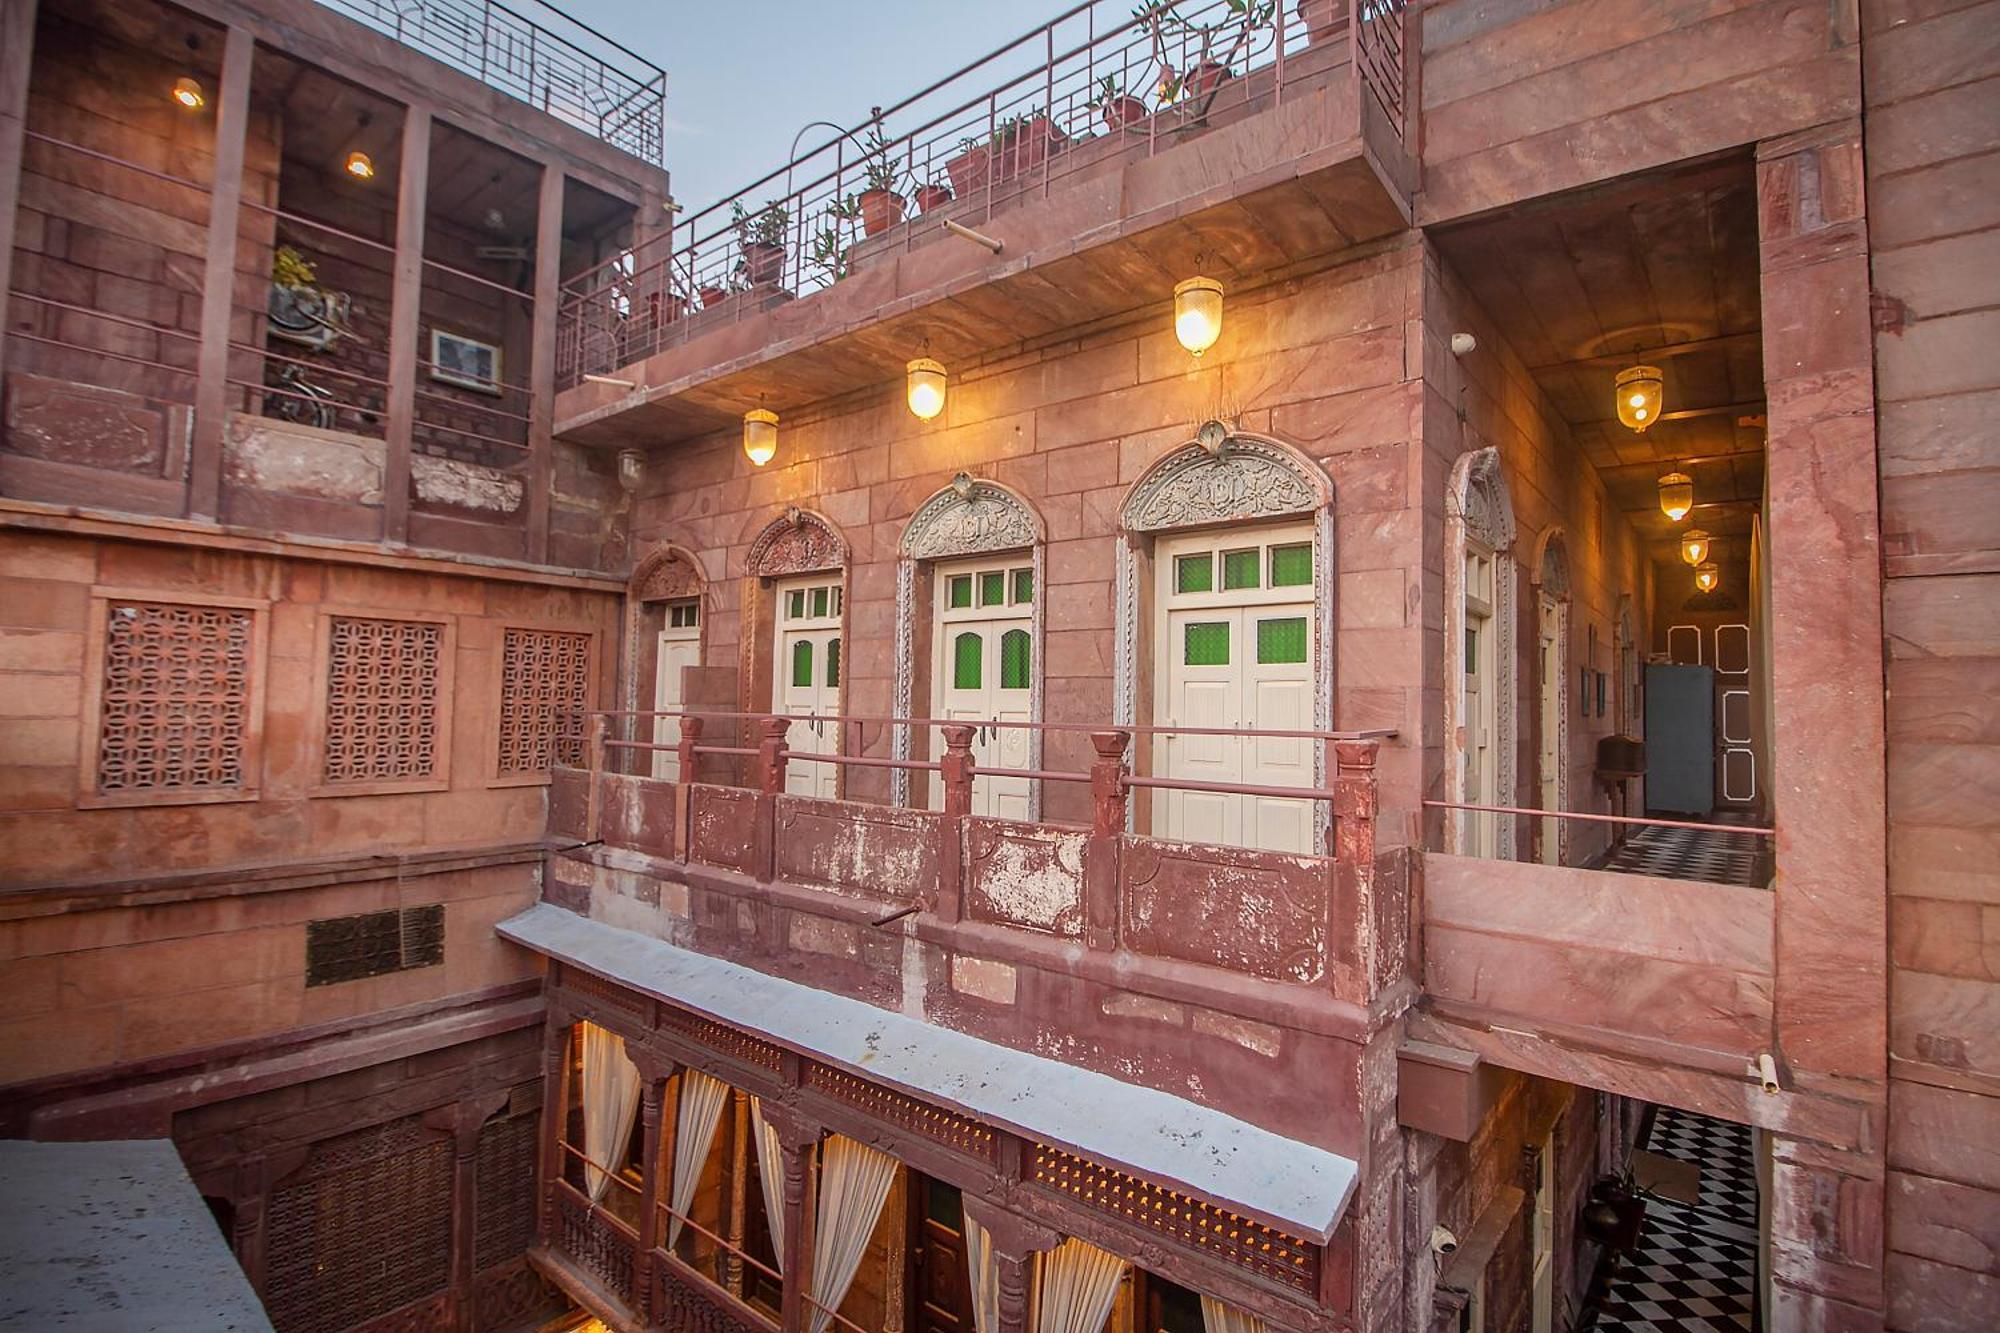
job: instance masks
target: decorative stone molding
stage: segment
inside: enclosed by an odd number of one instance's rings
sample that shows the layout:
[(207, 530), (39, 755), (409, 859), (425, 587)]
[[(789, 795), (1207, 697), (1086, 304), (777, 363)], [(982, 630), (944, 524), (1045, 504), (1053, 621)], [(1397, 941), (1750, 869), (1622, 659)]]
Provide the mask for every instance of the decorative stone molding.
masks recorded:
[(1122, 525), (1130, 532), (1149, 532), (1213, 524), (1307, 515), (1331, 501), (1331, 487), (1323, 472), (1282, 443), (1259, 436), (1229, 433), (1218, 422), (1205, 423), (1198, 438), (1158, 459), (1134, 485), (1121, 510)]
[[(1489, 548), (1495, 560), (1496, 706), (1497, 784), (1502, 804), (1518, 804), (1518, 714), (1520, 706), (1516, 663), (1517, 568), (1512, 549), (1517, 528), (1497, 449), (1491, 446), (1462, 454), (1453, 465), (1447, 489), (1444, 588), (1446, 680), (1455, 682), (1463, 680), (1465, 627), (1464, 566), (1468, 541)], [(1466, 772), (1461, 690), (1455, 687), (1445, 690), (1446, 790), (1451, 799), (1464, 799)], [(1462, 854), (1470, 841), (1469, 812), (1453, 811), (1447, 822), (1446, 850)], [(1515, 815), (1496, 815), (1496, 853), (1505, 860), (1517, 854)]]
[(764, 528), (752, 544), (747, 561), (748, 572), (752, 577), (771, 578), (833, 570), (844, 568), (848, 558), (848, 544), (832, 522), (816, 512), (792, 506)]
[(705, 583), (699, 564), (693, 555), (681, 547), (662, 543), (637, 564), (628, 583), (628, 597), (635, 603), (701, 597)]
[(1024, 498), (1001, 484), (961, 474), (919, 506), (906, 527), (901, 542), (901, 555), (911, 559), (946, 559), (1034, 547), (1043, 539), (1043, 522)]
[(1571, 579), (1564, 535), (1560, 526), (1552, 525), (1543, 530), (1537, 541), (1537, 550), (1532, 566), (1534, 584), (1547, 595), (1559, 601), (1568, 601), (1571, 595)]
[[(1194, 439), (1157, 459), (1133, 485), (1121, 507), (1122, 532), (1114, 556), (1114, 726), (1133, 726), (1138, 722), (1138, 669), (1141, 635), (1140, 608), (1145, 558), (1152, 534), (1217, 524), (1311, 518), (1314, 526), (1314, 728), (1331, 731), (1333, 724), (1335, 636), (1333, 486), (1323, 470), (1289, 445), (1267, 436), (1233, 432), (1222, 422), (1210, 420), (1199, 428)], [(1316, 845), (1325, 846), (1331, 820), (1324, 803), (1316, 803)], [(1315, 779), (1323, 787), (1328, 780), (1323, 747), (1315, 747)], [(1128, 828), (1135, 817), (1136, 801), (1127, 807)]]

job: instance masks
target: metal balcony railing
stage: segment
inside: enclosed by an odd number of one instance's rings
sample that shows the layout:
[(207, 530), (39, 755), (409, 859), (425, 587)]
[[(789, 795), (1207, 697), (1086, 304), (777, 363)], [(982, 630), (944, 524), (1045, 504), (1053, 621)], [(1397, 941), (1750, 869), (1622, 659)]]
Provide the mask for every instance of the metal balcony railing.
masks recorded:
[(1398, 137), (1406, 137), (1409, 0), (1151, 0), (1132, 10), (1129, 0), (1086, 0), (1058, 17), (849, 129), (823, 123), (824, 141), (717, 204), (679, 220), (667, 233), (568, 280), (559, 317), (558, 378), (564, 389), (779, 301), (822, 291), (885, 250), (935, 238), (948, 223), (977, 224), (1024, 197), (1046, 193), (1054, 183), (1167, 150), (1189, 138), (1278, 103), (1341, 70), (1351, 70), (1351, 116), (1372, 105)]
[(321, 0), (393, 38), (653, 165), (661, 162), (665, 72), (629, 49), (541, 0), (515, 0), (514, 7), (491, 0)]

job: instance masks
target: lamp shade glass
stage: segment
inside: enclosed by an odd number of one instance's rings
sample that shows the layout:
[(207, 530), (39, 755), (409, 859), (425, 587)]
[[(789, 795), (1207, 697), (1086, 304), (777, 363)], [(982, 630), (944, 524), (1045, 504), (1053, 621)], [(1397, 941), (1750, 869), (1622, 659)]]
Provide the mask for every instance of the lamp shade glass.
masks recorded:
[(1175, 287), (1175, 330), (1178, 341), (1188, 351), (1198, 357), (1215, 344), (1219, 337), (1222, 325), (1223, 289), (1219, 282), (1205, 277), (1195, 277), (1182, 282)]
[(1696, 586), (1702, 593), (1714, 592), (1719, 583), (1719, 568), (1714, 562), (1705, 562), (1697, 567), (1695, 575)]
[(349, 175), (362, 180), (372, 179), (376, 173), (372, 159), (365, 153), (357, 150), (349, 153), (345, 160), (344, 168)]
[(1692, 478), (1684, 473), (1675, 470), (1661, 477), (1658, 484), (1661, 510), (1672, 520), (1678, 522), (1690, 512), (1694, 505), (1694, 492)]
[(762, 467), (772, 460), (777, 450), (777, 435), (778, 415), (765, 409), (754, 409), (745, 413), (743, 431), (743, 451), (753, 466)]
[(201, 108), (205, 103), (205, 96), (200, 83), (192, 77), (184, 76), (177, 79), (173, 87), (172, 94), (174, 100), (184, 107), (192, 110)]
[(947, 382), (946, 368), (940, 363), (928, 358), (917, 358), (907, 364), (907, 402), (912, 413), (920, 419), (928, 421), (938, 416), (945, 405)]
[(1634, 431), (1643, 432), (1658, 420), (1663, 402), (1663, 376), (1657, 366), (1637, 365), (1620, 372), (1615, 380), (1616, 412), (1621, 423)]
[(1711, 546), (1710, 535), (1701, 529), (1690, 529), (1682, 536), (1680, 549), (1682, 561), (1691, 566), (1699, 566), (1708, 560)]

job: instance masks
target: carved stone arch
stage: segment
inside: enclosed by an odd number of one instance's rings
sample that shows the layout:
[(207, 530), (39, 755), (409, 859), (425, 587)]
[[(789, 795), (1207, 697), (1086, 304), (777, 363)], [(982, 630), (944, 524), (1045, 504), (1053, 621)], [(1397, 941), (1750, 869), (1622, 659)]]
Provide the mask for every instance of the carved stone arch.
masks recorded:
[[(917, 507), (901, 535), (897, 565), (894, 716), (911, 717), (914, 707), (920, 591), (918, 583), (919, 563), (1025, 550), (1030, 551), (1035, 590), (1030, 620), (1031, 668), (1030, 718), (1036, 722), (1042, 719), (1044, 691), (1045, 522), (1027, 498), (1001, 483), (960, 473)], [(914, 750), (912, 727), (898, 725), (892, 738), (892, 755), (899, 760), (909, 760)], [(892, 801), (908, 806), (911, 796), (909, 769), (896, 769), (891, 776)], [(1042, 736), (1038, 730), (1029, 736), (1029, 768), (1041, 768)], [(1040, 818), (1042, 793), (1040, 783), (1030, 783), (1030, 818)]]
[[(1491, 550), (1495, 561), (1496, 707), (1497, 782), (1500, 805), (1519, 805), (1517, 748), (1519, 700), (1516, 640), (1518, 571), (1513, 550), (1516, 521), (1498, 450), (1490, 446), (1464, 453), (1453, 463), (1445, 496), (1444, 643), (1447, 682), (1462, 681), (1465, 669), (1465, 558), (1469, 543)], [(1461, 689), (1455, 687), (1445, 690), (1445, 774), (1448, 799), (1463, 799), (1467, 761)], [(1446, 850), (1459, 853), (1470, 843), (1470, 812), (1451, 811), (1446, 821)], [(1494, 815), (1496, 852), (1505, 860), (1517, 856), (1515, 815)]]
[(658, 544), (636, 565), (628, 582), (628, 598), (635, 602), (646, 602), (698, 598), (706, 591), (707, 580), (698, 559), (684, 547), (664, 542)]
[(698, 558), (684, 547), (662, 541), (638, 562), (628, 580), (625, 613), (624, 681), (621, 707), (629, 711), (654, 708), (653, 686), (640, 687), (652, 679), (656, 636), (647, 625), (648, 618), (664, 618), (663, 602), (693, 599), (699, 603), (699, 659), (706, 660), (707, 626), (713, 610), (707, 597), (707, 580)]
[(793, 505), (771, 521), (752, 542), (746, 562), (747, 573), (754, 578), (765, 579), (846, 568), (850, 547), (837, 525), (819, 513)]
[[(1115, 550), (1114, 724), (1129, 727), (1139, 722), (1140, 609), (1154, 535), (1177, 530), (1249, 522), (1309, 519), (1313, 525), (1314, 728), (1333, 729), (1335, 638), (1333, 484), (1323, 469), (1292, 445), (1270, 436), (1229, 430), (1222, 422), (1208, 421), (1191, 440), (1156, 459), (1131, 486), (1121, 506), (1121, 538)], [(1333, 776), (1325, 771), (1324, 747), (1314, 747), (1316, 781), (1324, 787)], [(1316, 845), (1325, 845), (1329, 811), (1317, 802)]]
[(1552, 524), (1545, 528), (1537, 538), (1531, 569), (1534, 585), (1549, 596), (1561, 601), (1568, 601), (1571, 595), (1570, 567), (1564, 533), (1560, 526)]
[(1323, 470), (1289, 445), (1267, 436), (1229, 432), (1213, 421), (1204, 425), (1200, 436), (1158, 458), (1131, 487), (1121, 508), (1121, 524), (1127, 532), (1138, 533), (1273, 518), (1306, 516), (1331, 504), (1333, 486)]

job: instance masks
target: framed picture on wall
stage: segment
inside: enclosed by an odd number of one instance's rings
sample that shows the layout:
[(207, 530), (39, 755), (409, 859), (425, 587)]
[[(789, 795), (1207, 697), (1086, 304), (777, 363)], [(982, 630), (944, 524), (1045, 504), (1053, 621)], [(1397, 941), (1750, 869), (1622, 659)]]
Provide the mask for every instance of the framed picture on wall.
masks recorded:
[(1591, 715), (1591, 689), (1592, 671), (1588, 666), (1580, 667), (1580, 681), (1578, 694), (1579, 702), (1579, 716), (1587, 718)]
[(431, 334), (430, 355), (430, 375), (433, 380), (497, 396), (501, 393), (502, 355), (499, 346), (434, 327)]
[(1607, 699), (1607, 677), (1608, 673), (1598, 669), (1595, 673), (1595, 691), (1597, 715), (1600, 719), (1606, 715)]

